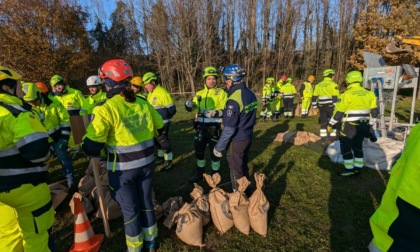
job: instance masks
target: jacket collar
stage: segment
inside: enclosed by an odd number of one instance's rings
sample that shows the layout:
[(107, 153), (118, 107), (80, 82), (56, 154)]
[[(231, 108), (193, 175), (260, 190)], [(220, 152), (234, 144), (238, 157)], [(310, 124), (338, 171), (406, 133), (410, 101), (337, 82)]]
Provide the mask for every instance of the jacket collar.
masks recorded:
[(245, 82), (240, 82), (242, 83), (236, 84), (231, 86), (228, 91), (229, 95), (236, 91), (236, 90), (246, 88), (246, 86)]

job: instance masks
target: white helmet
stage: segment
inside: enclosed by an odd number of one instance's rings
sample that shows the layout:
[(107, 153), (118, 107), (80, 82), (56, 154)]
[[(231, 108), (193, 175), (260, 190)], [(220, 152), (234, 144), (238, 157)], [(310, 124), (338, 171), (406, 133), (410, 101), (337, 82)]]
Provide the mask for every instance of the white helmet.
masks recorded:
[(87, 79), (86, 84), (88, 87), (91, 86), (97, 86), (102, 84), (102, 82), (98, 75), (94, 75), (92, 76), (91, 76)]

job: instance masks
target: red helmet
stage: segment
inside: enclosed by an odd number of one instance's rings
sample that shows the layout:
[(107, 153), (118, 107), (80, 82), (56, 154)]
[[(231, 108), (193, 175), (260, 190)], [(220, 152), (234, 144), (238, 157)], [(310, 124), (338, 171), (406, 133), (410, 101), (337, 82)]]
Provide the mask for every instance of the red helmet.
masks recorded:
[(98, 72), (99, 78), (104, 79), (109, 78), (114, 81), (119, 82), (126, 80), (128, 78), (133, 77), (133, 71), (130, 65), (125, 61), (121, 59), (113, 59), (107, 61), (99, 68)]
[(286, 81), (287, 77), (284, 73), (281, 77), (282, 82), (283, 81)]
[(49, 90), (48, 89), (47, 85), (45, 83), (41, 82), (37, 82), (35, 83), (36, 85), (42, 93), (48, 93)]

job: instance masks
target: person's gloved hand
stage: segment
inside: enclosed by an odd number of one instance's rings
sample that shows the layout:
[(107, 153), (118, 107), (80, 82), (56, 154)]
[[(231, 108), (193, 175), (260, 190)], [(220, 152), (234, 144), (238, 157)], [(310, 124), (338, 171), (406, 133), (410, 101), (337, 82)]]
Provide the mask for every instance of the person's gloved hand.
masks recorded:
[(62, 150), (66, 150), (67, 149), (68, 141), (64, 139), (59, 139), (57, 143), (58, 148)]
[(213, 154), (217, 157), (221, 158), (223, 156), (222, 153), (217, 150), (216, 149), (215, 147), (213, 150)]
[(333, 126), (329, 125), (327, 127), (327, 132), (330, 133), (332, 132), (332, 127)]
[(218, 117), (218, 111), (214, 110), (206, 110), (204, 115), (206, 116), (204, 117), (211, 118)]
[(185, 109), (190, 112), (195, 107), (195, 103), (191, 101), (193, 100), (190, 99), (186, 101), (185, 104)]
[(375, 118), (370, 118), (369, 121), (369, 125), (374, 125), (376, 123), (377, 119)]

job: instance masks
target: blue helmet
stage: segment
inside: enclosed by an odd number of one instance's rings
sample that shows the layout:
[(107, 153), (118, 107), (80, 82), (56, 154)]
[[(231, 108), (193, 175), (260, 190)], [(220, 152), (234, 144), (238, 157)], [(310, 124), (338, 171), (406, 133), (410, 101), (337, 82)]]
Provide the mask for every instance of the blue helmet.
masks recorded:
[(242, 80), (246, 75), (246, 71), (244, 67), (242, 65), (238, 64), (231, 64), (227, 66), (226, 66), (223, 71), (223, 77), (225, 81), (227, 80), (231, 80), (235, 82), (238, 82)]

